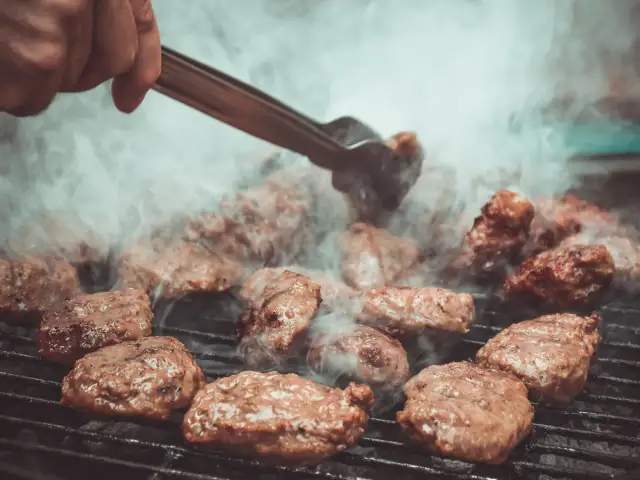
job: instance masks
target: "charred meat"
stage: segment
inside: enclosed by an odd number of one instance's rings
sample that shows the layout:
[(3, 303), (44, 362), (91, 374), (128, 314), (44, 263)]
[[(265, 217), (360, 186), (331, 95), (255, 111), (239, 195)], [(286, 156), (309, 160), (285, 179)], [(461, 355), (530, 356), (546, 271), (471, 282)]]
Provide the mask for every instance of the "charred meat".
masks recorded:
[(37, 332), (37, 340), (41, 356), (63, 364), (72, 364), (84, 355), (106, 346), (150, 336), (153, 316), (151, 309), (149, 296), (142, 290), (127, 289), (129, 290), (86, 294), (79, 294), (65, 301), (61, 308), (45, 312)]
[(363, 434), (368, 418), (366, 411), (373, 402), (373, 395), (369, 386), (352, 384), (345, 390), (328, 387), (292, 374), (264, 373), (246, 371), (235, 375), (219, 379), (203, 388), (196, 396), (191, 407), (184, 418), (183, 433), (189, 443), (204, 444), (279, 464), (304, 465), (316, 465), (355, 444)]
[(452, 264), (450, 269), (480, 276), (503, 273), (508, 266), (516, 262), (527, 240), (534, 213), (533, 204), (523, 196), (508, 190), (500, 190), (482, 207), (481, 215), (476, 218), (471, 229), (465, 236), (461, 253)]
[(32, 257), (25, 256), (13, 259), (0, 259), (0, 311), (2, 315), (2, 320), (9, 323), (18, 323), (38, 321), (44, 311), (55, 309), (66, 299), (71, 297), (79, 291), (79, 285), (76, 269), (66, 260), (54, 257), (48, 257), (43, 259)]
[(287, 270), (302, 274), (307, 276), (321, 288), (322, 306), (326, 306), (331, 310), (339, 309), (346, 310), (360, 293), (349, 287), (339, 280), (334, 278), (327, 274), (320, 271), (311, 270), (295, 266), (296, 267), (276, 268), (262, 268), (252, 273), (245, 281), (240, 292), (240, 296), (244, 301), (254, 302), (261, 296), (266, 286), (280, 275)]
[(565, 238), (585, 230), (606, 232), (612, 232), (619, 227), (618, 219), (595, 205), (571, 195), (566, 195), (560, 198), (542, 198), (535, 202), (536, 214), (531, 225), (531, 232), (524, 250), (525, 257), (532, 256), (559, 245)]
[(175, 298), (197, 292), (217, 292), (226, 290), (239, 283), (243, 273), (243, 266), (222, 255), (212, 252), (197, 244), (179, 240), (170, 240), (158, 238), (146, 243), (141, 243), (124, 252), (118, 262), (119, 288), (141, 288), (156, 297)]
[(307, 354), (307, 361), (312, 371), (316, 374), (334, 379), (347, 379), (355, 382), (368, 384), (376, 391), (384, 391), (395, 392), (407, 381), (410, 375), (407, 353), (399, 341), (377, 330), (367, 326), (356, 325), (343, 328), (336, 328), (316, 336)]
[(631, 290), (638, 289), (636, 284), (640, 278), (640, 247), (637, 242), (630, 237), (617, 234), (595, 233), (585, 231), (568, 237), (559, 244), (564, 247), (578, 245), (604, 245), (610, 253), (614, 261), (615, 267), (615, 273), (614, 282), (619, 286)]
[(262, 265), (271, 266), (281, 264), (295, 257), (309, 240), (309, 228), (307, 220), (310, 210), (309, 200), (302, 194), (301, 187), (294, 185), (284, 185), (280, 182), (267, 179), (265, 183), (237, 194), (235, 199), (229, 199), (221, 203), (220, 213), (205, 213), (190, 222), (185, 229), (187, 239), (204, 243), (208, 248), (242, 262), (252, 261)]
[(437, 288), (396, 287), (392, 286), (369, 290), (363, 294), (363, 309), (358, 318), (359, 323), (367, 324), (400, 339), (425, 335), (429, 336), (442, 332), (464, 334), (468, 331), (475, 318), (475, 309), (472, 295), (465, 293), (457, 293), (449, 290)]
[(397, 422), (410, 439), (421, 444), (429, 451), (446, 456), (468, 461), (496, 464), (505, 462), (509, 452), (529, 434), (532, 428), (533, 408), (527, 397), (527, 387), (515, 377), (500, 371), (488, 369), (466, 362), (458, 362), (426, 368), (408, 382), (404, 388), (407, 399), (403, 410), (397, 413)]
[(573, 305), (588, 304), (600, 295), (612, 282), (615, 271), (615, 267), (613, 259), (607, 248), (603, 245), (586, 246), (582, 245), (574, 245), (554, 248), (524, 261), (513, 274), (507, 277), (503, 286), (505, 294), (511, 297), (529, 297), (550, 307), (565, 308)]
[(188, 407), (196, 393), (205, 383), (204, 375), (184, 345), (173, 337), (147, 337), (135, 341), (131, 341), (109, 346), (88, 354), (76, 362), (73, 368), (63, 381), (62, 390), (62, 403), (80, 409), (106, 415), (138, 416), (156, 419), (167, 419), (172, 411)]
[(582, 391), (586, 382), (591, 360), (596, 352), (599, 341), (598, 325), (599, 317), (594, 314), (590, 317), (581, 317), (571, 314), (553, 314), (512, 325), (499, 333), (493, 338), (477, 353), (476, 360), (482, 366), (496, 368), (514, 375), (523, 381), (530, 390), (538, 395), (542, 402), (558, 404), (567, 404)]
[(295, 351), (306, 335), (309, 327), (319, 308), (321, 301), (320, 286), (313, 282), (308, 277), (287, 270), (272, 280), (264, 289), (258, 299), (251, 304), (242, 316), (239, 323), (240, 351), (248, 365), (254, 368), (278, 365)]
[(417, 242), (411, 239), (394, 236), (385, 230), (362, 223), (358, 223), (351, 226), (342, 238), (341, 247), (344, 253), (341, 268), (341, 275), (346, 284), (353, 288), (360, 290), (371, 288), (380, 287), (394, 283), (402, 274), (416, 265), (420, 259), (420, 250)]

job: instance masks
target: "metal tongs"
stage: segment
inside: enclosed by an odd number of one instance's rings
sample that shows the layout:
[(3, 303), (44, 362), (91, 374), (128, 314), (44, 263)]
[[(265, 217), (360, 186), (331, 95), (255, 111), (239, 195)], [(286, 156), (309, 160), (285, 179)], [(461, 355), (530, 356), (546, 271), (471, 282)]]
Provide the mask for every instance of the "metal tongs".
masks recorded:
[(374, 222), (397, 208), (416, 181), (421, 171), (422, 155), (405, 155), (388, 147), (381, 136), (364, 123), (352, 117), (342, 117), (328, 123), (319, 123), (264, 93), (222, 72), (187, 57), (163, 46), (163, 68), (154, 89), (168, 96), (253, 136), (305, 156), (315, 165), (332, 171), (332, 182), (334, 187), (348, 196), (361, 220)]

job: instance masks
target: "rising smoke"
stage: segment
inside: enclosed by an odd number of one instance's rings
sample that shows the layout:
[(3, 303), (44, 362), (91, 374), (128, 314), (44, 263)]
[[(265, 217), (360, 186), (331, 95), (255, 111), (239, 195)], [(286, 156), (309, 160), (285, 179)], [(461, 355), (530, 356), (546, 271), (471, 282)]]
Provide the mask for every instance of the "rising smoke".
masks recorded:
[[(490, 178), (502, 168), (509, 172), (505, 180), (528, 194), (565, 190), (572, 182), (564, 167), (569, 152), (560, 135), (542, 123), (541, 110), (560, 98), (573, 97), (569, 117), (608, 93), (610, 72), (621, 71), (632, 42), (631, 1), (543, 0), (523, 2), (456, 0), (309, 0), (189, 0), (188, 5), (170, 0), (154, 0), (164, 43), (258, 86), (324, 121), (345, 113), (353, 114), (388, 135), (404, 129), (416, 130), (428, 150), (428, 163), (449, 166), (457, 173), (448, 180), (458, 198), (476, 211), (495, 187)], [(128, 117), (118, 114), (110, 102), (107, 85), (83, 95), (61, 96), (43, 116), (24, 120), (2, 118), (0, 124), (0, 241), (44, 212), (73, 225), (86, 225), (113, 244), (141, 229), (164, 223), (174, 215), (197, 211), (210, 205), (248, 176), (255, 175), (257, 160), (273, 152), (273, 148), (152, 92), (138, 112)], [(442, 184), (425, 182), (414, 196), (426, 202)], [(470, 194), (469, 184), (479, 175), (490, 179), (487, 190)]]

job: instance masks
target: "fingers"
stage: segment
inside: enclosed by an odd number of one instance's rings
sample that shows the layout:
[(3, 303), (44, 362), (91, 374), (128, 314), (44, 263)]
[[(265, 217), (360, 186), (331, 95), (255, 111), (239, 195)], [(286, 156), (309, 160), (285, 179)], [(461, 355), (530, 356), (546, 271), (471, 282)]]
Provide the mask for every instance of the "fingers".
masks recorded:
[(93, 43), (88, 43), (92, 47), (91, 55), (80, 77), (74, 82), (67, 85), (68, 91), (82, 91), (91, 89), (109, 79), (130, 71), (134, 64), (138, 47), (138, 36), (136, 24), (129, 0), (98, 0), (94, 6)]
[(161, 46), (159, 33), (150, 0), (129, 0), (136, 25), (138, 40), (138, 50), (132, 68), (127, 72), (116, 77), (113, 82), (112, 91), (114, 102), (117, 108), (123, 112), (128, 113), (133, 111), (139, 106), (147, 92), (155, 83), (161, 71)]

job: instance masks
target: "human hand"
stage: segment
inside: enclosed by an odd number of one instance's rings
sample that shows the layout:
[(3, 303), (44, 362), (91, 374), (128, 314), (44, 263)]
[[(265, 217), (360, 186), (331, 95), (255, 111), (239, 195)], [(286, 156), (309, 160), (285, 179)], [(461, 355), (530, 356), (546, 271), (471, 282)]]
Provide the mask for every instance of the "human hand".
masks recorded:
[(44, 111), (59, 92), (79, 92), (89, 90), (113, 77), (112, 92), (114, 103), (119, 110), (129, 114), (138, 107), (161, 72), (161, 47), (158, 29), (150, 0), (0, 0), (0, 110), (20, 116), (34, 115)]

